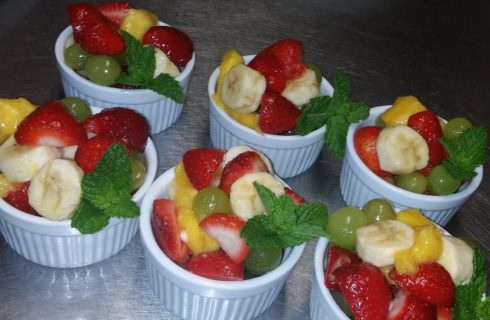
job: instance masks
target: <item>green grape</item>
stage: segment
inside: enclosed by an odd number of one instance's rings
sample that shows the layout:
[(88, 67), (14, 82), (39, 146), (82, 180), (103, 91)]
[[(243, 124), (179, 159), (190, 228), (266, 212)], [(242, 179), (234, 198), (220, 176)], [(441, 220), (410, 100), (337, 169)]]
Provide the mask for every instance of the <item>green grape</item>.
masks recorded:
[(143, 184), (145, 180), (146, 176), (146, 169), (142, 162), (134, 159), (131, 159), (132, 180), (133, 190), (136, 190), (140, 188)]
[(362, 209), (366, 216), (368, 224), (371, 224), (379, 221), (391, 219), (396, 219), (396, 215), (392, 205), (384, 199), (376, 198), (378, 199), (373, 199), (369, 201), (364, 205)]
[(131, 159), (137, 160), (138, 161), (143, 162), (143, 157), (141, 153), (136, 151), (137, 150), (133, 150), (131, 155)]
[(116, 79), (121, 72), (121, 67), (115, 58), (109, 56), (103, 55), (96, 55), (87, 59), (85, 68), (85, 72), (89, 80), (95, 83), (108, 86), (114, 84)]
[(386, 176), (388, 177), (383, 177), (382, 179), (389, 183), (393, 185), (395, 184), (395, 181), (393, 177), (391, 176)]
[(419, 172), (414, 172), (408, 174), (400, 175), (395, 177), (395, 185), (398, 187), (408, 191), (421, 194), (424, 193), (427, 187), (427, 178)]
[(312, 64), (305, 64), (307, 68), (315, 72), (317, 82), (319, 83), (317, 84), (321, 84), (322, 80), (322, 73), (321, 71), (316, 65)]
[(229, 198), (227, 193), (220, 189), (216, 187), (208, 187), (200, 190), (196, 195), (193, 201), (193, 210), (199, 220), (201, 220), (210, 215), (214, 213), (232, 213)]
[(362, 210), (358, 208), (348, 206), (338, 210), (328, 217), (328, 220), (326, 230), (329, 235), (330, 239), (334, 245), (337, 245), (346, 249), (351, 250), (355, 249), (356, 241), (356, 230), (360, 227), (367, 226), (367, 220), (366, 216)]
[(458, 189), (460, 182), (451, 177), (443, 165), (438, 165), (431, 170), (428, 176), (428, 186), (433, 195), (446, 195), (454, 193)]
[(443, 129), (443, 136), (447, 139), (452, 140), (456, 140), (465, 130), (470, 128), (473, 127), (472, 123), (468, 120), (466, 118), (460, 117), (456, 117), (447, 122)]
[(354, 317), (349, 304), (345, 298), (342, 292), (338, 291), (330, 291), (332, 297), (335, 301), (339, 307), (349, 318), (353, 319), (353, 317)]
[(282, 249), (276, 248), (251, 248), (250, 252), (244, 262), (244, 265), (247, 271), (255, 275), (260, 276), (269, 272), (273, 270), (279, 266), (281, 262), (282, 258)]
[(92, 114), (92, 112), (90, 108), (87, 103), (83, 100), (79, 98), (75, 97), (66, 97), (61, 100), (62, 103), (79, 122), (83, 122), (85, 119), (89, 118)]
[(83, 70), (85, 67), (87, 59), (92, 55), (86, 51), (81, 47), (79, 43), (75, 43), (65, 49), (64, 54), (65, 63), (71, 68), (75, 70)]

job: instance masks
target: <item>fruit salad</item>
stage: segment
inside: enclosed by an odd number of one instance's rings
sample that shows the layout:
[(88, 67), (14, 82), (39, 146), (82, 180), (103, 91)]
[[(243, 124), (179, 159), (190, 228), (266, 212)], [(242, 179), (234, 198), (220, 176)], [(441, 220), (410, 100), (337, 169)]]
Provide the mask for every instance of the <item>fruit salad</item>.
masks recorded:
[[(270, 162), (263, 154), (247, 146), (237, 146), (225, 151), (206, 148), (193, 149), (184, 153), (182, 161), (173, 168), (176, 177), (168, 191), (169, 197), (156, 199), (153, 203), (153, 213), (151, 219), (152, 230), (156, 241), (167, 257), (190, 272), (208, 278), (218, 280), (245, 280), (245, 269), (250, 275), (259, 276), (275, 269), (282, 261), (283, 249), (301, 244), (315, 236), (325, 234), (324, 227), (327, 215), (327, 209), (319, 204), (306, 204), (303, 198), (284, 185), (282, 181), (274, 176)], [(305, 230), (311, 231), (305, 236)]]
[[(31, 112), (21, 120), (15, 130), (0, 147), (0, 197), (12, 206), (26, 213), (41, 216), (50, 220), (72, 219), (71, 225), (82, 233), (93, 233), (104, 227), (111, 216), (132, 217), (139, 215), (139, 209), (131, 199), (131, 195), (143, 184), (146, 176), (146, 169), (141, 154), (145, 149), (148, 137), (148, 125), (145, 118), (133, 110), (122, 108), (106, 109), (95, 115), (84, 101), (77, 98), (68, 97), (60, 101), (50, 101), (39, 106), (33, 107)], [(13, 107), (10, 111), (12, 118), (19, 113)]]
[(134, 8), (127, 2), (110, 2), (99, 5), (94, 5), (86, 3), (75, 3), (68, 7), (69, 20), (73, 30), (73, 39), (72, 43), (67, 44), (64, 53), (65, 63), (71, 68), (94, 83), (105, 86), (112, 86), (125, 89), (146, 88), (173, 99), (180, 103), (184, 102), (182, 89), (174, 78), (178, 76), (193, 56), (193, 44), (190, 38), (179, 29), (159, 23), (158, 18), (155, 14), (144, 9)]
[(388, 201), (378, 198), (367, 202), (363, 208), (351, 207), (341, 208), (328, 218), (327, 230), (331, 244), (327, 249), (325, 267), (325, 285), (346, 315), (354, 319), (416, 319), (420, 320), (461, 319), (487, 319), (490, 315), (490, 300), (485, 295), (487, 284), (485, 261), (482, 251), (474, 243), (451, 236), (424, 216), (418, 209), (411, 208), (402, 210), (396, 213)]
[(481, 127), (474, 127), (469, 120), (459, 117), (453, 118), (446, 122), (437, 116), (434, 112), (429, 110), (414, 96), (405, 96), (397, 98), (392, 106), (379, 116), (375, 125), (361, 127), (354, 133), (354, 144), (356, 152), (367, 167), (375, 174), (389, 182), (405, 190), (422, 194), (439, 195), (448, 195), (457, 191), (462, 182), (470, 180), (476, 175), (475, 169), (490, 159), (490, 152), (486, 150), (487, 138), (486, 130)]

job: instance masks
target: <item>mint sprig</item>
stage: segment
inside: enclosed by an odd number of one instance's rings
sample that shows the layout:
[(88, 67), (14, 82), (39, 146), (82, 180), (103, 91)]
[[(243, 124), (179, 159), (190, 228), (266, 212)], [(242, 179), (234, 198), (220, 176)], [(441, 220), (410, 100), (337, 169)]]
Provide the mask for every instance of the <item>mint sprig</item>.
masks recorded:
[(327, 222), (328, 210), (324, 205), (317, 203), (305, 203), (297, 206), (288, 195), (282, 195), (278, 197), (270, 190), (261, 184), (254, 182), (254, 186), (265, 207), (267, 214), (257, 215), (248, 220), (241, 231), (241, 237), (246, 239), (248, 246), (254, 248), (285, 248), (299, 245), (316, 237), (326, 236), (325, 227)]
[(100, 160), (97, 166), (91, 173), (84, 175), (82, 182), (82, 194), (80, 203), (76, 209), (72, 219), (71, 226), (77, 229), (83, 234), (95, 233), (105, 227), (109, 222), (110, 217), (132, 218), (139, 215), (139, 209), (131, 198), (132, 185), (130, 160), (127, 153), (127, 149), (119, 143), (115, 143), (109, 147)]
[(144, 88), (152, 90), (159, 94), (169, 98), (180, 104), (184, 103), (184, 95), (183, 90), (179, 83), (174, 78), (167, 74), (160, 74), (155, 78), (153, 78), (156, 66), (155, 54), (153, 46), (148, 46), (144, 47), (137, 39), (127, 32), (121, 31), (122, 36), (125, 42), (126, 48), (126, 61), (128, 65), (127, 73), (122, 73), (116, 80), (117, 83), (143, 87)]
[(350, 91), (350, 85), (348, 77), (343, 73), (337, 73), (335, 79), (335, 89), (332, 97), (324, 96), (320, 96), (312, 99), (306, 104), (301, 107), (301, 114), (297, 121), (295, 133), (301, 135), (305, 135), (325, 125), (326, 125), (326, 132), (324, 138), (327, 149), (333, 155), (340, 158), (344, 156), (348, 129), (350, 124), (358, 122), (365, 119), (369, 116), (369, 108), (367, 104), (349, 101)]

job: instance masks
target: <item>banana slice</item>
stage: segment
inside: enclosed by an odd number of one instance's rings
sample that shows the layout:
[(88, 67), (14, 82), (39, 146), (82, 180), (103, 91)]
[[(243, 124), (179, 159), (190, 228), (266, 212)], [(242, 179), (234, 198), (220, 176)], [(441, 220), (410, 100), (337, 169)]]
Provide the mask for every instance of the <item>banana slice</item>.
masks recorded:
[(378, 267), (388, 266), (394, 264), (394, 254), (396, 251), (406, 249), (411, 247), (414, 241), (414, 230), (409, 226), (396, 220), (385, 220), (357, 229), (356, 235), (357, 237), (356, 244), (356, 249), (360, 258)]
[(443, 266), (450, 274), (456, 286), (461, 284), (465, 284), (469, 282), (473, 275), (473, 255), (474, 253), (472, 249), (467, 243), (460, 239), (450, 236), (442, 235), (442, 252), (437, 262)]
[(285, 88), (282, 92), (281, 95), (299, 107), (307, 103), (310, 99), (320, 95), (319, 85), (317, 81), (315, 72), (309, 69), (304, 73), (304, 74), (297, 78), (287, 82)]
[(237, 156), (242, 153), (250, 151), (256, 152), (264, 162), (266, 165), (268, 169), (269, 173), (273, 174), (272, 164), (265, 154), (248, 146), (244, 145), (239, 145), (241, 146), (236, 146), (229, 149), (227, 151), (224, 156), (224, 158), (221, 167), (225, 167), (227, 163), (234, 159)]
[(51, 220), (60, 220), (70, 218), (80, 201), (81, 195), (81, 184), (83, 176), (83, 172), (74, 161), (63, 159), (55, 159), (46, 164), (33, 178), (29, 187), (28, 192), (29, 204), (41, 215)]
[(407, 126), (385, 127), (380, 133), (377, 140), (376, 147), (378, 157), (381, 169), (394, 174), (407, 174), (423, 168), (427, 166), (429, 158), (429, 152), (427, 143), (423, 137), (418, 132)]
[(256, 111), (259, 106), (262, 96), (266, 88), (266, 82), (265, 78), (262, 74), (251, 68), (242, 64), (237, 64), (224, 76), (221, 94), (222, 101), (229, 107), (240, 113), (248, 113)]
[(163, 51), (158, 48), (154, 47), (155, 51), (156, 68), (155, 69), (154, 76), (152, 77), (156, 78), (160, 73), (168, 74), (174, 78), (178, 76), (180, 72), (178, 68), (168, 57)]
[(230, 198), (231, 207), (234, 214), (246, 221), (256, 215), (265, 213), (265, 208), (253, 184), (255, 181), (263, 185), (272, 191), (277, 196), (284, 194), (284, 186), (280, 181), (270, 174), (265, 172), (257, 172), (255, 173), (245, 174), (234, 182), (231, 187)]
[(58, 148), (49, 146), (23, 146), (16, 144), (15, 140), (12, 136), (0, 147), (0, 171), (12, 182), (27, 182), (47, 163), (54, 159), (61, 158), (61, 152)]

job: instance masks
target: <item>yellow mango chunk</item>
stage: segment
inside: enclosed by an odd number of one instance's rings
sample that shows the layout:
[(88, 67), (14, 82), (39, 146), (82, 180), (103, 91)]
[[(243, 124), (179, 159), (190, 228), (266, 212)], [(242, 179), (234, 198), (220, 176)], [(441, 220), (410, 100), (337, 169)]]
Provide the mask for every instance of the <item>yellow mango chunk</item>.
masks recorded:
[(15, 132), (20, 122), (30, 113), (35, 109), (34, 105), (24, 98), (19, 98), (15, 99), (0, 99), (0, 145)]
[(227, 113), (231, 117), (236, 121), (245, 126), (256, 131), (261, 132), (258, 124), (258, 114), (254, 112), (246, 113), (240, 113), (225, 105), (221, 98), (218, 94), (213, 94), (212, 98), (216, 105)]
[(412, 227), (428, 226), (432, 226), (432, 222), (428, 218), (423, 215), (419, 209), (411, 208), (407, 208), (409, 209), (404, 209), (398, 212), (396, 216), (396, 219)]
[(413, 256), (410, 248), (402, 250), (395, 252), (394, 257), (394, 261), (395, 267), (397, 272), (401, 274), (409, 274), (413, 275), (413, 274), (417, 273), (419, 264), (415, 260)]
[(151, 27), (156, 26), (158, 21), (158, 17), (153, 13), (149, 11), (142, 9), (130, 9), (126, 17), (120, 27), (120, 29), (125, 31), (129, 33), (138, 40), (141, 41), (144, 35)]
[(427, 109), (416, 97), (412, 96), (404, 96), (402, 97), (398, 97), (390, 108), (385, 111), (381, 116), (381, 120), (384, 122), (386, 126), (390, 126), (407, 125), (407, 122), (410, 116), (416, 113), (427, 110)]
[(428, 263), (436, 261), (440, 256), (442, 252), (443, 243), (442, 242), (442, 236), (440, 230), (433, 225), (429, 225), (431, 226), (426, 226), (417, 228), (416, 231), (414, 243), (410, 249), (412, 256), (416, 262), (420, 264), (424, 263)]
[(216, 92), (219, 94), (221, 91), (221, 89), (224, 77), (235, 65), (240, 64), (244, 64), (244, 60), (243, 58), (238, 51), (237, 51), (233, 49), (229, 50), (224, 54), (220, 65), (220, 69), (218, 77), (217, 88)]
[(0, 174), (0, 198), (2, 198), (6, 196), (9, 192), (15, 188), (14, 186), (15, 184), (11, 182), (1, 173)]

